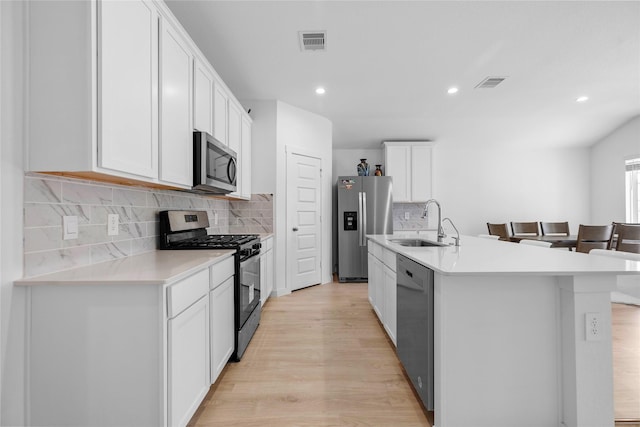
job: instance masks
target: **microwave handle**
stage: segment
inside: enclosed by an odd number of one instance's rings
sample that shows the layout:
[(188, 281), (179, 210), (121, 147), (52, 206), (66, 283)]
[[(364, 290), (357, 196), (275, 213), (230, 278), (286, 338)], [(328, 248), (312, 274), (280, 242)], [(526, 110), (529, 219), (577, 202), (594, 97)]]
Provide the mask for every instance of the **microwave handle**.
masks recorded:
[(230, 183), (234, 183), (236, 179), (236, 171), (237, 171), (235, 159), (231, 158), (230, 157), (227, 167), (227, 176), (229, 180)]

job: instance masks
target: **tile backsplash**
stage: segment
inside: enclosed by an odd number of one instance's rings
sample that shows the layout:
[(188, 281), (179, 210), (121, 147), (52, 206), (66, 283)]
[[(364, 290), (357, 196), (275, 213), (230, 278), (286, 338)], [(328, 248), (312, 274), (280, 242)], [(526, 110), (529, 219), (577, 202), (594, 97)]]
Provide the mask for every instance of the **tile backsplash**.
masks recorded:
[[(24, 187), (24, 276), (29, 277), (125, 257), (158, 249), (158, 211), (170, 209), (207, 210), (210, 224), (209, 233), (273, 233), (273, 197), (269, 194), (253, 195), (251, 201), (232, 201), (183, 192), (122, 186), (37, 174), (26, 174)], [(62, 218), (69, 215), (78, 216), (78, 239), (63, 240)], [(117, 236), (107, 236), (107, 214), (119, 214), (119, 232)]]
[[(429, 218), (422, 218), (425, 204), (423, 203), (393, 203), (393, 226), (394, 231), (419, 230), (425, 230), (429, 228)], [(406, 216), (407, 214), (409, 218), (407, 220)]]

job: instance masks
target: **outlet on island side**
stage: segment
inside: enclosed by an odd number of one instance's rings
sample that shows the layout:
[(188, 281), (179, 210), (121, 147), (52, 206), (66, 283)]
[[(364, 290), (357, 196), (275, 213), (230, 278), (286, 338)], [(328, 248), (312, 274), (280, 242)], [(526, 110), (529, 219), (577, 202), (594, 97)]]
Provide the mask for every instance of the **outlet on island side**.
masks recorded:
[(585, 325), (586, 341), (600, 341), (602, 338), (602, 326), (601, 313), (593, 312), (585, 314)]

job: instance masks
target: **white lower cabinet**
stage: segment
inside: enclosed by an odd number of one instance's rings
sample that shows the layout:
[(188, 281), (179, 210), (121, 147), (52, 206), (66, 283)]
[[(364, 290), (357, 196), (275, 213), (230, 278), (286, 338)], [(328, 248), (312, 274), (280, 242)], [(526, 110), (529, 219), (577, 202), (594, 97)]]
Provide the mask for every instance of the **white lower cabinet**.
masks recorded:
[(174, 318), (168, 320), (168, 417), (170, 426), (186, 426), (204, 398), (210, 387), (209, 366), (209, 302), (207, 297), (203, 296), (195, 303)]
[(213, 384), (217, 379), (233, 352), (234, 348), (234, 294), (233, 257), (221, 264), (218, 272), (212, 271), (212, 289), (209, 295), (210, 301), (210, 310), (211, 362), (211, 374), (210, 383)]
[(28, 392), (27, 401), (29, 425), (55, 425), (165, 427), (186, 426), (233, 352), (234, 344), (234, 259), (230, 256), (187, 277), (168, 284), (147, 284), (139, 282), (95, 284), (70, 283), (53, 286), (46, 284), (29, 286), (30, 326), (27, 337), (28, 347)]
[(260, 255), (260, 264), (261, 286), (260, 293), (261, 297), (261, 305), (264, 305), (267, 299), (269, 298), (274, 287), (274, 272), (273, 241), (273, 237), (271, 236), (262, 241), (262, 252)]
[(396, 345), (397, 319), (396, 270), (395, 253), (374, 242), (368, 241), (368, 294), (370, 302), (375, 312), (392, 342)]

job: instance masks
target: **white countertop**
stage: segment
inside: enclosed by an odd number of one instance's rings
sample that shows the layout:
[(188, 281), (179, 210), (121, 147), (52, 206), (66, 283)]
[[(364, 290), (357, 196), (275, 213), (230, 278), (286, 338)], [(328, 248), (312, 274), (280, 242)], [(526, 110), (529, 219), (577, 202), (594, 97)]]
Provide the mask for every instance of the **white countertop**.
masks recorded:
[[(445, 275), (475, 275), (510, 274), (543, 275), (621, 274), (640, 274), (640, 262), (579, 253), (562, 249), (556, 249), (525, 245), (509, 242), (462, 235), (460, 246), (430, 247), (406, 247), (389, 241), (398, 238), (416, 238), (436, 241), (436, 232), (418, 235), (367, 235), (368, 238), (397, 253), (402, 254), (415, 261)], [(453, 240), (447, 237), (444, 243), (449, 243)]]
[(15, 285), (96, 285), (143, 284), (164, 285), (180, 280), (221, 261), (233, 255), (235, 250), (158, 250), (124, 258), (53, 273), (16, 280)]

